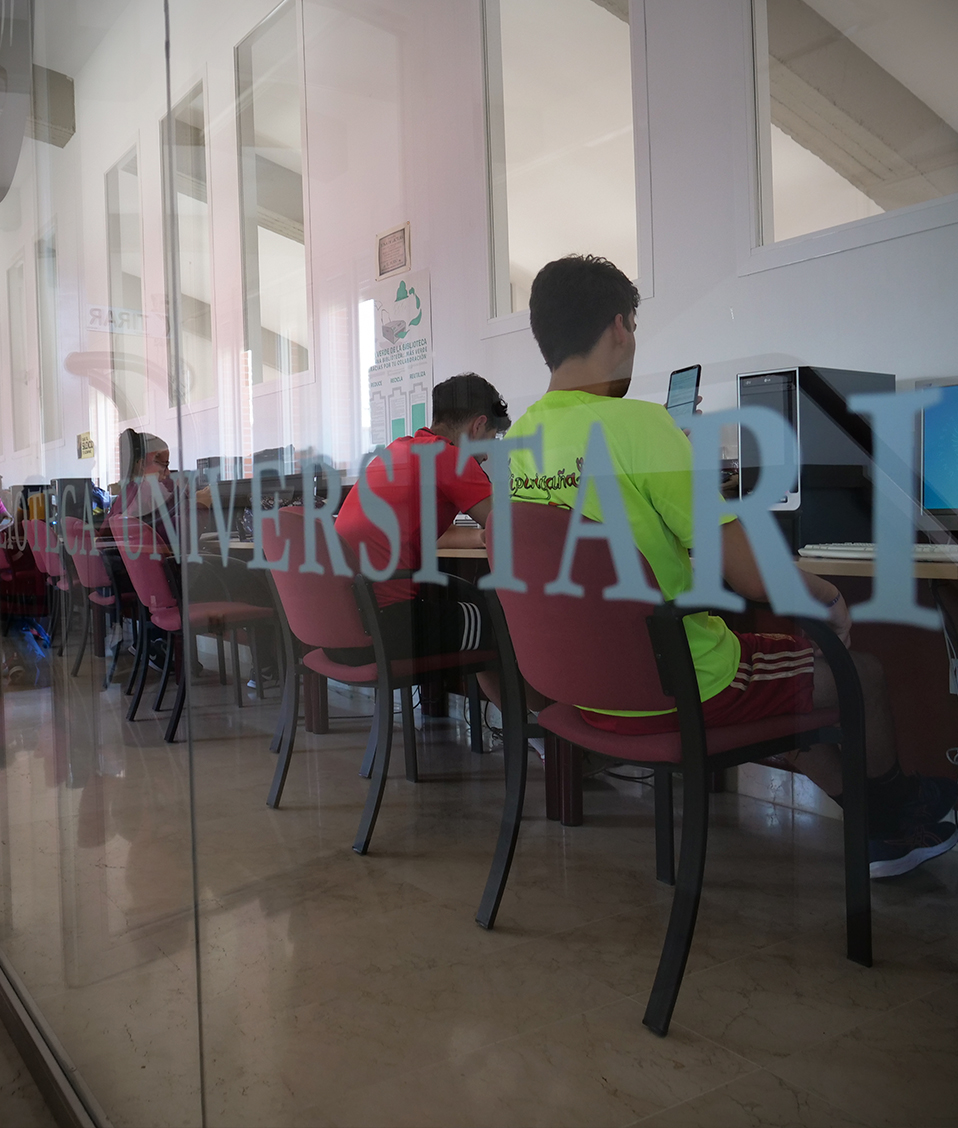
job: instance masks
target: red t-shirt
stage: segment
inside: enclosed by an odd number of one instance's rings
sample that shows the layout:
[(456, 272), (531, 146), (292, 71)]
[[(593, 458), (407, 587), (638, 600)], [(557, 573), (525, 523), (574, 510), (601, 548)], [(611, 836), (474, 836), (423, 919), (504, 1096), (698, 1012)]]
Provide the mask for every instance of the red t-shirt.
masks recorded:
[[(435, 460), (437, 497), (437, 537), (442, 535), (452, 524), (457, 514), (468, 510), (492, 494), (492, 485), (478, 462), (469, 458), (461, 474), (457, 474), (458, 448), (425, 427), (414, 435), (398, 438), (387, 447), (392, 459), (393, 481), (389, 481), (383, 461), (378, 458), (371, 460), (366, 471), (368, 482), (374, 493), (387, 502), (396, 513), (400, 530), (400, 552), (396, 570), (419, 570), (421, 563), (420, 460), (411, 450), (413, 444), (440, 443), (443, 448)], [(367, 518), (360, 504), (358, 487), (348, 493), (336, 520), (337, 530), (358, 555), (360, 544), (365, 542), (371, 564), (379, 570), (389, 562), (389, 542), (382, 530)], [(382, 606), (413, 598), (418, 587), (406, 578), (376, 584), (377, 601)]]

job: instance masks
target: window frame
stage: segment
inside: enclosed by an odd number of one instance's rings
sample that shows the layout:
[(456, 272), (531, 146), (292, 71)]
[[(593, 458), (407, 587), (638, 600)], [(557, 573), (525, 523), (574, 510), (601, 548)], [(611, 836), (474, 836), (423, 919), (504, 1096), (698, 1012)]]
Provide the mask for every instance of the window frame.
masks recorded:
[[(505, 179), (504, 128), (499, 0), (481, 0), (484, 130), (486, 177), (487, 311), (482, 340), (529, 329), (529, 309), (499, 314), (497, 308), (504, 295), (509, 297), (508, 254), (508, 217)], [(629, 13), (633, 143), (638, 277), (633, 279), (644, 303), (654, 296), (653, 259), (653, 210), (651, 182), (646, 9), (645, 0), (629, 0)]]
[(738, 276), (745, 276), (837, 254), (944, 227), (958, 224), (958, 194), (901, 208), (775, 242), (763, 243), (762, 238), (770, 208), (771, 176), (769, 144), (764, 137), (762, 103), (768, 101), (767, 89), (761, 82), (767, 72), (767, 21), (765, 0), (741, 0), (745, 35), (747, 160), (748, 178), (748, 217), (740, 217)]

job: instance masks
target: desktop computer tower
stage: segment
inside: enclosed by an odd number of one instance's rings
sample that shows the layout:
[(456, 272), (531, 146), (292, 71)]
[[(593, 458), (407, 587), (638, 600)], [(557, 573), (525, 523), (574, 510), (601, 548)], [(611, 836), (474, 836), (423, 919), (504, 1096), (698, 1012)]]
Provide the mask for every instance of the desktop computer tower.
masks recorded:
[[(738, 375), (738, 404), (757, 404), (770, 407), (785, 417), (797, 433), (799, 474), (794, 488), (772, 509), (793, 552), (807, 544), (872, 541), (872, 435), (868, 419), (848, 411), (847, 398), (856, 393), (895, 392), (895, 376), (890, 374), (801, 366)], [(740, 436), (740, 491), (747, 495), (758, 475), (756, 448), (746, 429)]]

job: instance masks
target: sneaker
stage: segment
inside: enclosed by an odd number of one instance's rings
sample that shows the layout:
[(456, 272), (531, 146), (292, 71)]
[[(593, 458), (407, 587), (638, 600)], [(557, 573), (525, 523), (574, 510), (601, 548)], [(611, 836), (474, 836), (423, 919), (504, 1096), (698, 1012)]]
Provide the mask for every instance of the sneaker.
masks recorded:
[(918, 789), (916, 796), (904, 805), (901, 812), (902, 822), (911, 824), (933, 825), (945, 819), (955, 808), (958, 797), (958, 781), (944, 777), (922, 776), (916, 773)]
[(158, 670), (163, 670), (167, 655), (167, 642), (163, 639), (156, 639), (149, 644), (148, 657), (149, 664)]
[[(270, 667), (263, 667), (261, 671), (264, 690), (277, 687), (280, 679), (278, 673)], [(257, 683), (254, 670), (251, 670), (249, 678), (247, 682), (247, 688), (256, 689)]]
[(870, 875), (871, 879), (898, 876), (907, 873), (926, 861), (950, 850), (958, 843), (958, 827), (955, 823), (943, 821), (936, 824), (903, 824), (897, 832), (886, 838), (870, 838), (869, 843)]

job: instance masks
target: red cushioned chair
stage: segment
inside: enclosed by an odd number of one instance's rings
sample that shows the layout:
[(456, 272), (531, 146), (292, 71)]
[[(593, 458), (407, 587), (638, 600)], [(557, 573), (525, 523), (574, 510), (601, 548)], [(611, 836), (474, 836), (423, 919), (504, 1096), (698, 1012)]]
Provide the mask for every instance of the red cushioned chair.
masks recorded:
[[(183, 625), (180, 599), (171, 580), (171, 571), (167, 566), (173, 559), (171, 550), (153, 527), (134, 517), (116, 514), (109, 518), (110, 527), (142, 608), (141, 617), (140, 676), (127, 719), (134, 719), (142, 695), (148, 669), (146, 629), (146, 614), (154, 625), (168, 634), (167, 658), (155, 707), (159, 709), (171, 665), (174, 643), (182, 640)], [(274, 622), (273, 609), (240, 602), (222, 601), (189, 602), (189, 624), (193, 634), (211, 634), (221, 638), (228, 631), (232, 636), (234, 679), (241, 679), (236, 652), (236, 631), (248, 630), (251, 636), (255, 626)], [(189, 661), (182, 664), (176, 700), (165, 735), (165, 741), (173, 742), (182, 711), (189, 679)], [(150, 559), (157, 554), (161, 559)]]
[(58, 653), (62, 656), (69, 627), (70, 612), (69, 603), (66, 616), (63, 612), (63, 604), (72, 595), (72, 583), (61, 559), (57, 537), (45, 520), (34, 518), (24, 521), (25, 534), (37, 567), (44, 574), (51, 599), (51, 607), (48, 634), (51, 640), (55, 637), (57, 629), (61, 627), (61, 639)]
[[(418, 779), (411, 688), (438, 671), (454, 670), (467, 675), (498, 666), (497, 652), (476, 650), (405, 660), (389, 660), (378, 627), (378, 609), (371, 584), (361, 575), (349, 546), (340, 541), (351, 575), (335, 575), (322, 531), (316, 531), (316, 558), (324, 574), (299, 572), (304, 560), (304, 515), (301, 507), (289, 507), (278, 510), (278, 532), (272, 520), (263, 523), (263, 552), (269, 562), (280, 561), (288, 548), (288, 568), (270, 572), (289, 626), (306, 651), (301, 660), (307, 669), (345, 684), (377, 688), (372, 728), (360, 774), (373, 777), (353, 849), (363, 855), (368, 849), (384, 791), (390, 759), (393, 724), (392, 704), (394, 689), (401, 693), (406, 776), (412, 783)], [(299, 672), (287, 638), (286, 679), (283, 709), (283, 732), (279, 747), (279, 757), (267, 803), (272, 807), (279, 806), (291, 758), (297, 718)], [(332, 649), (373, 646), (375, 661), (364, 666), (347, 666), (329, 659), (322, 648)], [(474, 729), (481, 723), (475, 711), (470, 718)]]
[[(503, 694), (521, 695), (521, 680), (508, 655), (510, 638), (519, 671), (532, 686), (556, 702), (539, 712), (538, 723), (558, 738), (560, 765), (574, 763), (583, 748), (655, 769), (683, 777), (683, 817), (680, 859), (671, 916), (644, 1023), (662, 1037), (667, 1033), (691, 945), (702, 885), (707, 842), (709, 777), (715, 771), (821, 742), (842, 744), (847, 942), (848, 958), (871, 966), (871, 926), (865, 795), (864, 715), (861, 691), (852, 657), (825, 623), (802, 620), (801, 625), (829, 661), (839, 690), (840, 708), (772, 718), (741, 725), (706, 729), (694, 669), (682, 619), (694, 611), (673, 605), (605, 600), (602, 592), (617, 581), (606, 541), (590, 540), (579, 542), (571, 578), (585, 589), (582, 597), (544, 594), (543, 587), (557, 577), (571, 512), (545, 504), (512, 504), (514, 573), (529, 586), (525, 593), (502, 590), (492, 612), (503, 656)], [(507, 878), (521, 813), (526, 761), (520, 741), (506, 742), (507, 798), (497, 851), (477, 919), (486, 928), (492, 928)], [(576, 705), (606, 710), (643, 711), (678, 709), (680, 731), (656, 736), (625, 736), (602, 731), (584, 721)], [(661, 850), (664, 829), (671, 839), (671, 802), (666, 820), (657, 801), (657, 840)]]
[[(68, 516), (63, 519), (65, 548), (70, 555), (80, 583), (86, 593), (80, 643), (71, 674), (77, 676), (89, 637), (93, 606), (112, 610), (115, 624), (120, 624), (124, 614), (133, 614), (136, 598), (132, 593), (121, 593), (112, 574), (108, 572), (91, 530), (80, 518)], [(123, 634), (113, 647), (110, 667), (105, 677), (104, 688), (109, 685), (115, 672)]]

